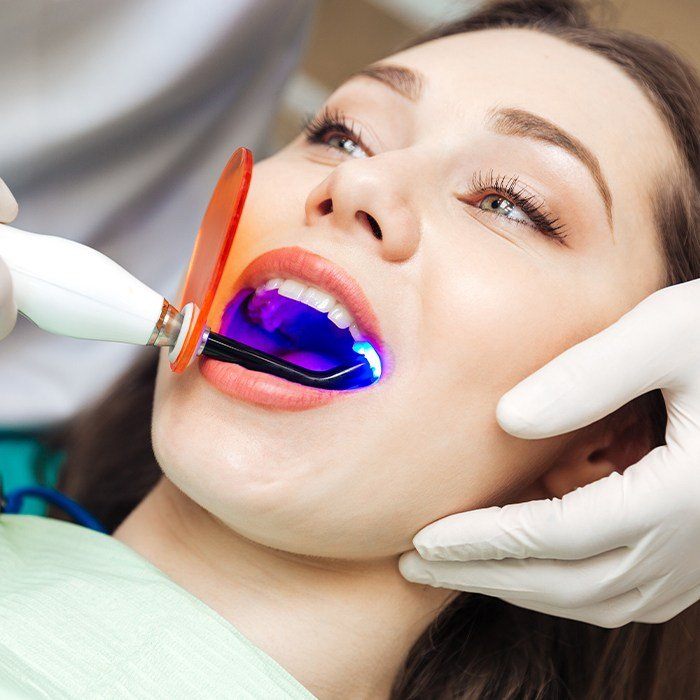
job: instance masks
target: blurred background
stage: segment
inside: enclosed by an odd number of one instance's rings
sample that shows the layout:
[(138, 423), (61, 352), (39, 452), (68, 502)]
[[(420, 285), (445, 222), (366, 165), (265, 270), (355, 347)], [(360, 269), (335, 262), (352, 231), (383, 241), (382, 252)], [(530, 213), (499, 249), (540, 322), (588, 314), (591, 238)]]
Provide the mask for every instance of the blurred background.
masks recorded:
[[(477, 0), (317, 0), (308, 42), (301, 65), (285, 91), (282, 108), (276, 122), (271, 146), (275, 149), (283, 145), (296, 135), (305, 116), (320, 106), (334, 86), (357, 69), (390, 53), (412, 38), (435, 25), (467, 14), (482, 4)], [(700, 70), (700, 0), (595, 0), (591, 4), (595, 16), (607, 25), (628, 29), (664, 40), (681, 52)]]

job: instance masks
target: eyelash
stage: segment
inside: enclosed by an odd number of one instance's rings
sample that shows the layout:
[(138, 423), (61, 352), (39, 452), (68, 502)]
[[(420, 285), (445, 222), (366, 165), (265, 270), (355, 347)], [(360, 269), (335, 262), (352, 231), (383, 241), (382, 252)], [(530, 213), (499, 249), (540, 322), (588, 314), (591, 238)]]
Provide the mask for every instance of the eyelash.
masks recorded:
[(326, 138), (333, 133), (349, 138), (364, 150), (370, 155), (369, 149), (363, 144), (361, 136), (361, 129), (356, 127), (355, 122), (347, 117), (344, 113), (339, 110), (331, 110), (326, 106), (319, 115), (310, 117), (306, 119), (303, 125), (303, 130), (309, 143), (315, 143), (327, 146)]
[[(515, 220), (515, 223), (533, 228), (562, 244), (566, 236), (565, 228), (558, 219), (546, 211), (543, 201), (536, 196), (527, 192), (525, 186), (519, 184), (518, 176), (499, 176), (490, 171), (486, 177), (480, 170), (472, 179), (472, 192), (460, 196), (460, 201), (473, 206), (475, 198), (482, 195), (495, 194), (502, 196), (521, 209), (533, 224)], [(308, 143), (319, 144), (330, 147), (326, 140), (331, 133), (350, 139), (369, 154), (361, 139), (361, 129), (357, 129), (353, 120), (349, 119), (343, 112), (325, 107), (320, 114), (307, 118), (302, 126)]]
[(486, 177), (481, 171), (474, 175), (472, 182), (472, 189), (471, 193), (460, 196), (461, 201), (471, 205), (477, 196), (491, 194), (499, 195), (510, 201), (521, 209), (531, 221), (532, 225), (525, 222), (517, 221), (515, 222), (535, 229), (563, 244), (566, 234), (565, 228), (558, 218), (548, 213), (544, 206), (544, 201), (533, 194), (528, 193), (526, 187), (519, 184), (518, 176), (498, 176), (491, 170)]

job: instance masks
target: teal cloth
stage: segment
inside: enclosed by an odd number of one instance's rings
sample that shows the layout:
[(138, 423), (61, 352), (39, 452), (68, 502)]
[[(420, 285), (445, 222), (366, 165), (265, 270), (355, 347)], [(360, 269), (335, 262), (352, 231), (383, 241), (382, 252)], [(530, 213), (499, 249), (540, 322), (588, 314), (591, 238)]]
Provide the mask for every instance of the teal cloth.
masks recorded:
[(0, 515), (0, 698), (63, 700), (105, 698), (162, 700), (235, 698), (241, 700), (312, 699), (312, 695), (270, 657), (239, 633), (231, 624), (128, 547), (112, 537), (62, 521), (23, 515)]
[[(0, 476), (2, 480), (3, 490), (7, 492), (16, 488), (40, 485), (54, 488), (58, 480), (58, 475), (64, 456), (59, 452), (49, 452), (41, 443), (34, 434), (28, 433), (4, 431), (0, 430)], [(40, 499), (29, 497), (23, 503), (22, 512), (26, 514), (44, 515), (46, 511), (46, 502)]]

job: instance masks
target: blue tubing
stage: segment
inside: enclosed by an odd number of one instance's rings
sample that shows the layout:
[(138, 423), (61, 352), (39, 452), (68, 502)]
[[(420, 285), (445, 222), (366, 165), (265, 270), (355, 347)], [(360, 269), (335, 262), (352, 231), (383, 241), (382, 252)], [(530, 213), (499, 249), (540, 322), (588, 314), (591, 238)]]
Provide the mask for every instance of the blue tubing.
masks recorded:
[(34, 497), (42, 499), (64, 511), (79, 525), (107, 534), (107, 531), (98, 520), (91, 515), (87, 510), (71, 499), (54, 489), (40, 486), (33, 486), (14, 489), (6, 494), (3, 512), (10, 514), (19, 514), (25, 497)]

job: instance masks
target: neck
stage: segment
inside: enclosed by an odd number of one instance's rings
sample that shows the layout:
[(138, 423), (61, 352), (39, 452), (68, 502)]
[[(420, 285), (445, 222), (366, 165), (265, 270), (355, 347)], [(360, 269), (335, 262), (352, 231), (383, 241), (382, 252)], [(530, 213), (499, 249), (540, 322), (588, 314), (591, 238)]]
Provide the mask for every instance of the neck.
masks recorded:
[(313, 559), (273, 550), (238, 536), (217, 519), (188, 498), (164, 477), (158, 485), (116, 531), (114, 536), (129, 546), (230, 622), (255, 645), (261, 648), (318, 698), (366, 698), (388, 697), (392, 682), (411, 647), (451, 596), (448, 592), (406, 583), (398, 572), (396, 558), (358, 562)]

